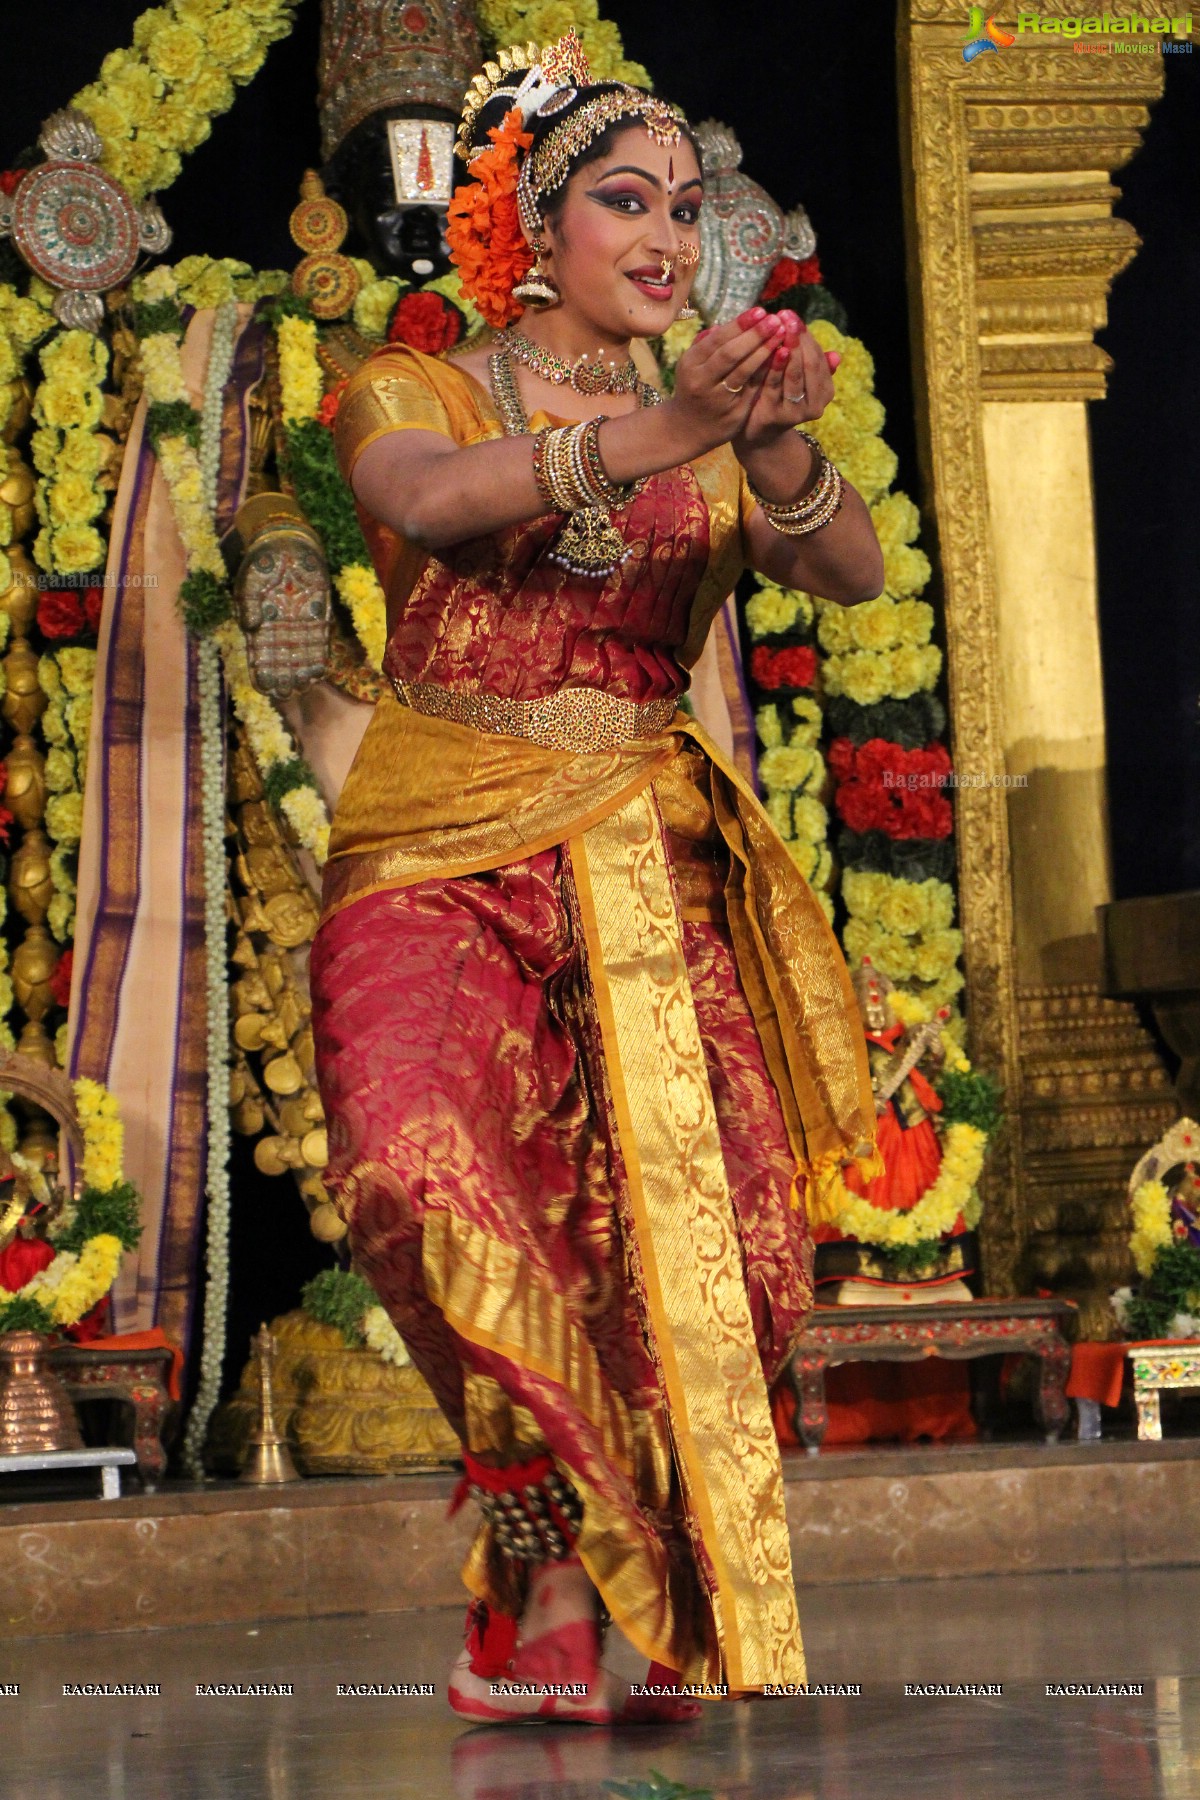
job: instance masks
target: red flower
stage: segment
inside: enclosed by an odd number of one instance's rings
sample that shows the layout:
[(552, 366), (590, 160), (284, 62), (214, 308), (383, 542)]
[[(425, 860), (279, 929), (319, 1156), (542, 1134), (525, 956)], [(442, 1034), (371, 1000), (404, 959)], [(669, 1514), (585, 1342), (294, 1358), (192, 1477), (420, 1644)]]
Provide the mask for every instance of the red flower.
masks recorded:
[(65, 1334), (67, 1338), (76, 1343), (86, 1343), (107, 1336), (110, 1330), (109, 1317), (109, 1296), (105, 1295), (83, 1318), (66, 1328)]
[(953, 821), (951, 807), (943, 792), (953, 771), (946, 748), (937, 744), (909, 751), (878, 737), (856, 748), (848, 738), (839, 738), (831, 744), (827, 762), (839, 784), (834, 804), (845, 823), (853, 831), (881, 830), (894, 840), (941, 839), (950, 835)]
[(344, 378), (323, 397), (316, 415), (318, 422), (332, 430), (339, 410), (343, 391), (349, 378)]
[(816, 254), (802, 261), (787, 257), (781, 258), (773, 267), (760, 296), (760, 303), (765, 304), (798, 285), (811, 285), (821, 283), (822, 277)]
[(104, 589), (100, 586), (90, 586), (83, 591), (83, 606), (88, 628), (94, 633), (98, 633), (104, 601)]
[(53, 1247), (42, 1238), (27, 1239), (19, 1235), (0, 1253), (0, 1289), (15, 1293), (53, 1261), (56, 1253)]
[(46, 590), (41, 594), (37, 609), (37, 625), (42, 634), (49, 639), (64, 639), (80, 636), (87, 626), (87, 618), (81, 596), (73, 590)]
[(794, 646), (774, 650), (764, 645), (753, 650), (750, 661), (750, 671), (755, 682), (765, 690), (784, 687), (811, 688), (815, 681), (817, 668), (816, 651), (810, 646)]
[(7, 196), (11, 196), (27, 171), (23, 169), (8, 170), (0, 173), (0, 191)]
[(69, 1001), (73, 962), (73, 948), (68, 948), (62, 955), (57, 963), (50, 980), (50, 989), (56, 1005), (66, 1008)]
[(435, 293), (418, 291), (403, 295), (394, 310), (388, 332), (388, 341), (403, 343), (414, 349), (433, 355), (449, 348), (457, 342), (462, 333), (462, 317), (459, 311)]
[(10, 830), (14, 820), (14, 815), (6, 808), (0, 807), (0, 843), (6, 847), (9, 842)]

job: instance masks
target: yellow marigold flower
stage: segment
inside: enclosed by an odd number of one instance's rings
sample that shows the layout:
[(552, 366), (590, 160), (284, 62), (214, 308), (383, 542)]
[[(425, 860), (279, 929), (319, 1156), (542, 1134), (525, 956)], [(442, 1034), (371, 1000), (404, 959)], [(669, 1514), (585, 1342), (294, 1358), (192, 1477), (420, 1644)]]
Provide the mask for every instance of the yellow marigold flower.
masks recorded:
[(45, 783), (53, 794), (63, 794), (76, 785), (76, 759), (69, 751), (49, 750), (45, 759)]
[(872, 705), (893, 693), (892, 672), (889, 662), (885, 657), (866, 652), (853, 652), (843, 656), (831, 656), (826, 663), (824, 673), (826, 690), (832, 695), (845, 695), (860, 705)]
[(891, 878), (879, 871), (848, 869), (843, 876), (842, 891), (847, 908), (851, 915), (863, 920), (874, 920), (878, 917)]
[(801, 617), (801, 595), (797, 592), (783, 589), (773, 584), (763, 584), (747, 601), (745, 611), (746, 621), (753, 637), (757, 637), (790, 630)]
[(849, 631), (856, 646), (864, 650), (875, 651), (886, 650), (898, 641), (900, 634), (896, 605), (884, 595), (845, 610)]
[(824, 805), (810, 796), (803, 795), (794, 800), (793, 811), (795, 834), (798, 838), (817, 845), (822, 844), (827, 836), (829, 814)]
[(101, 84), (92, 84), (75, 97), (73, 104), (90, 118), (101, 138), (105, 144), (114, 143), (128, 136), (134, 127), (126, 111), (111, 98)]
[(863, 440), (861, 435), (838, 403), (834, 401), (817, 420), (811, 422), (806, 428), (818, 441), (826, 455), (849, 479), (847, 467)]
[(783, 743), (782, 725), (777, 707), (772, 702), (759, 707), (755, 715), (755, 724), (757, 736), (765, 748), (770, 748)]
[(887, 592), (898, 599), (921, 592), (930, 580), (931, 568), (928, 557), (919, 549), (905, 544), (889, 545), (884, 548), (885, 586)]
[(344, 567), (335, 578), (336, 590), (349, 611), (358, 637), (372, 667), (381, 668), (387, 641), (386, 600), (374, 569), (368, 566), (352, 564)]
[(61, 333), (44, 346), (39, 355), (41, 366), (49, 378), (56, 380), (90, 382), (102, 376), (107, 367), (108, 360), (106, 347), (90, 333), (75, 328)]
[(82, 429), (76, 428), (67, 431), (62, 438), (56, 461), (57, 470), (62, 474), (68, 473), (92, 480), (99, 474), (109, 459), (112, 441), (102, 434)]
[(847, 920), (843, 932), (843, 946), (845, 957), (851, 969), (858, 968), (865, 956), (872, 956), (876, 935), (872, 927), (862, 918), (852, 917)]
[(868, 506), (883, 495), (894, 481), (898, 467), (898, 459), (895, 453), (881, 438), (873, 436), (860, 439), (850, 454), (845, 459), (837, 459), (839, 468), (845, 477), (858, 491)]
[(226, 68), (253, 52), (256, 47), (256, 38), (253, 26), (240, 12), (226, 8), (210, 20), (205, 29), (205, 42), (210, 59)]
[(380, 278), (364, 283), (354, 301), (353, 313), (355, 325), (362, 335), (374, 341), (382, 341), (385, 335), (388, 321), (400, 292), (400, 282), (393, 278)]
[(94, 683), (97, 652), (91, 648), (80, 646), (67, 646), (57, 651), (57, 659), (64, 688), (69, 696), (75, 696), (90, 693)]
[(877, 536), (886, 556), (890, 550), (897, 549), (912, 543), (919, 530), (919, 512), (911, 498), (902, 491), (895, 491), (874, 504), (871, 509), (871, 517)]
[(792, 819), (792, 797), (788, 790), (773, 790), (768, 793), (764, 801), (764, 808), (781, 838), (788, 840), (793, 836)]
[(822, 846), (819, 850), (818, 861), (811, 883), (814, 888), (827, 890), (832, 879), (833, 869), (832, 855), (827, 847)]
[(797, 720), (806, 725), (815, 725), (820, 727), (823, 721), (823, 712), (820, 704), (809, 696), (800, 695), (792, 698), (791, 707)]
[(915, 946), (913, 971), (917, 978), (923, 981), (936, 982), (944, 978), (953, 968), (962, 950), (962, 935), (957, 929), (943, 932), (929, 933)]
[(702, 328), (702, 320), (698, 318), (691, 320), (677, 320), (664, 332), (662, 342), (663, 360), (669, 367), (673, 367), (691, 345)]
[(279, 357), (282, 413), (285, 423), (299, 422), (315, 416), (323, 395), (323, 385), (320, 367), (316, 354), (317, 333), (314, 321), (288, 316), (280, 321), (277, 334)]
[(855, 641), (851, 616), (854, 609), (842, 606), (836, 603), (828, 603), (821, 609), (817, 635), (821, 645), (829, 655), (841, 654), (850, 651)]
[(818, 785), (824, 773), (824, 765), (816, 750), (806, 746), (780, 745), (766, 750), (759, 762), (759, 775), (764, 787), (792, 789)]
[(839, 404), (846, 420), (852, 429), (862, 435), (872, 435), (881, 432), (885, 421), (885, 408), (872, 392), (853, 390), (839, 397)]
[(183, 290), (188, 301), (197, 308), (214, 308), (235, 297), (234, 276), (230, 270), (219, 263), (213, 263), (208, 269), (197, 274), (186, 282)]
[(63, 693), (62, 681), (56, 658), (52, 655), (44, 654), (38, 660), (38, 677), (39, 685), (48, 698), (52, 700)]
[(60, 527), (53, 532), (51, 537), (53, 568), (61, 574), (80, 574), (99, 569), (105, 561), (105, 544), (97, 530), (91, 524), (69, 524)]
[(136, 299), (149, 303), (175, 298), (177, 293), (177, 280), (174, 269), (169, 265), (161, 263), (144, 275), (136, 279), (133, 285)]
[(936, 684), (941, 669), (942, 655), (937, 646), (928, 644), (923, 646), (901, 645), (888, 654), (888, 684), (885, 691), (894, 698), (907, 698), (916, 692), (932, 689)]
[(929, 899), (924, 883), (915, 883), (886, 876), (887, 886), (880, 892), (875, 917), (891, 933), (912, 937), (926, 930), (929, 922)]
[(82, 795), (76, 792), (52, 796), (47, 802), (45, 812), (46, 827), (50, 835), (59, 842), (78, 843), (81, 835), (82, 819)]
[(915, 973), (915, 946), (906, 938), (898, 935), (880, 933), (872, 935), (870, 947), (866, 953), (871, 955), (876, 966), (893, 980), (899, 982), (911, 979)]
[(52, 315), (30, 298), (17, 295), (5, 310), (4, 323), (6, 329), (21, 350), (28, 351), (53, 327), (55, 321)]
[(953, 923), (955, 908), (955, 897), (953, 888), (947, 883), (931, 879), (921, 884), (927, 897), (928, 917), (928, 929), (938, 931), (949, 929)]
[(858, 338), (842, 333), (829, 320), (815, 319), (809, 328), (822, 350), (837, 350), (843, 359), (834, 375), (835, 391), (839, 393), (844, 389), (861, 389), (871, 387), (874, 377), (874, 361), (864, 343)]
[[(167, 20), (149, 35), (143, 47), (144, 53), (152, 68), (167, 81), (173, 83), (187, 83), (194, 80), (207, 60), (204, 40), (198, 32), (186, 24)], [(162, 118), (164, 101), (156, 109), (156, 120)]]
[(49, 516), (52, 524), (61, 525), (90, 521), (103, 510), (104, 498), (87, 478), (76, 474), (64, 473), (48, 489)]
[(233, 83), (226, 71), (213, 63), (207, 63), (192, 82), (181, 90), (181, 97), (198, 113), (211, 118), (218, 116), (228, 110), (233, 102), (235, 91)]
[(123, 110), (138, 129), (151, 123), (157, 102), (163, 91), (163, 80), (139, 59), (134, 59), (105, 79), (104, 85), (111, 100)]
[(955, 968), (925, 989), (925, 996), (932, 1009), (936, 1011), (939, 1007), (952, 1004), (965, 985), (964, 977), (961, 970)]
[(234, 58), (224, 65), (233, 80), (239, 84), (244, 84), (252, 80), (262, 67), (266, 56), (266, 45), (254, 46), (244, 54)]
[(900, 1023), (910, 1028), (926, 1023), (932, 1015), (925, 1003), (920, 997), (901, 989), (894, 989), (888, 996), (888, 1001), (892, 1014)]
[(203, 34), (210, 19), (224, 8), (225, 0), (173, 0), (173, 9), (176, 16), (185, 23), (196, 28)]
[(149, 192), (160, 166), (160, 153), (156, 145), (141, 137), (128, 140), (106, 149), (104, 167), (127, 188), (134, 199), (140, 201)]
[(191, 152), (211, 135), (212, 124), (208, 116), (188, 105), (177, 90), (164, 97), (157, 110), (154, 124), (145, 134), (162, 150)]
[(74, 926), (76, 911), (73, 898), (66, 894), (57, 892), (52, 895), (47, 910), (47, 923), (51, 933), (58, 942), (65, 942), (74, 935)]
[(918, 646), (928, 644), (931, 636), (934, 620), (933, 610), (929, 603), (907, 598), (896, 603), (894, 609), (899, 642)]
[(13, 535), (13, 515), (12, 510), (5, 502), (0, 502), (0, 546), (6, 546), (11, 544)]
[(812, 884), (816, 874), (819, 861), (819, 853), (815, 845), (798, 839), (786, 840), (786, 848), (798, 870), (805, 880)]

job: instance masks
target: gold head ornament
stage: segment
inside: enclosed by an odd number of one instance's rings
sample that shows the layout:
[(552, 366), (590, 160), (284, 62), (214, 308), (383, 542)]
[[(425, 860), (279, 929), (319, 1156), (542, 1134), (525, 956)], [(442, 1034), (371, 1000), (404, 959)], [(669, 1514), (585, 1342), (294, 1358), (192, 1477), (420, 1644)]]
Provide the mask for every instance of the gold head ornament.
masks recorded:
[(887, 997), (894, 991), (894, 982), (875, 967), (870, 956), (864, 956), (853, 978), (853, 987), (865, 1029), (869, 1032), (885, 1031), (894, 1022)]

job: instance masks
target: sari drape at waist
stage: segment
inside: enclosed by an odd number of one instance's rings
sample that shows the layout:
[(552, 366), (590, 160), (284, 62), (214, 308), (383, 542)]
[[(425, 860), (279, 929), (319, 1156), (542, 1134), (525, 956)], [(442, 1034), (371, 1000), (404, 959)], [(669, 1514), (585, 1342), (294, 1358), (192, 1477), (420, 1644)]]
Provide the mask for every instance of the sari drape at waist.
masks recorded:
[(866, 1159), (865, 1176), (874, 1174), (875, 1115), (865, 1043), (845, 962), (821, 906), (795, 866), (756, 796), (695, 720), (679, 711), (667, 730), (604, 751), (573, 754), (418, 713), (387, 693), (380, 700), (338, 804), (325, 874), (324, 913), (328, 917), (370, 893), (499, 868), (580, 837), (645, 791), (690, 744), (699, 745), (708, 760), (714, 811), (731, 860), (724, 896), (737, 963), (780, 1097), (800, 1178), (806, 1182), (848, 1158)]

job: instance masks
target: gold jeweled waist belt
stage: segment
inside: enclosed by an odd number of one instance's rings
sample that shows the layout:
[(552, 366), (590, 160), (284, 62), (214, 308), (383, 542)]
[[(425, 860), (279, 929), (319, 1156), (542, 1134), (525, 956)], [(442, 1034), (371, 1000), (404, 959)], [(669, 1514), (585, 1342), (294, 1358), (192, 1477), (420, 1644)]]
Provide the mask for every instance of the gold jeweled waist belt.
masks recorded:
[(632, 739), (653, 734), (668, 727), (678, 707), (673, 697), (639, 703), (589, 687), (567, 687), (537, 700), (523, 700), (482, 692), (457, 692), (433, 683), (409, 682), (392, 675), (391, 683), (400, 702), (422, 713), (443, 718), (486, 732), (524, 738), (548, 748), (577, 752), (597, 751), (614, 748)]

